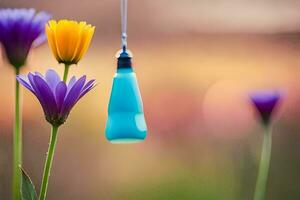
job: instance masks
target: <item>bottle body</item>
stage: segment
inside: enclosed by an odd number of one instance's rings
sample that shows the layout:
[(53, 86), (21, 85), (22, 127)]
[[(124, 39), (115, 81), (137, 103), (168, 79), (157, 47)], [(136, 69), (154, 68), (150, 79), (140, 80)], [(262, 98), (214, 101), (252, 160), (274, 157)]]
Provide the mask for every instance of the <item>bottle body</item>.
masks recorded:
[(113, 84), (108, 109), (108, 118), (106, 126), (106, 137), (110, 142), (115, 143), (128, 143), (141, 141), (145, 139), (147, 132), (147, 128), (144, 116), (143, 107), (141, 96), (137, 81), (135, 72), (130, 68), (126, 68), (124, 69), (118, 69), (113, 79)]

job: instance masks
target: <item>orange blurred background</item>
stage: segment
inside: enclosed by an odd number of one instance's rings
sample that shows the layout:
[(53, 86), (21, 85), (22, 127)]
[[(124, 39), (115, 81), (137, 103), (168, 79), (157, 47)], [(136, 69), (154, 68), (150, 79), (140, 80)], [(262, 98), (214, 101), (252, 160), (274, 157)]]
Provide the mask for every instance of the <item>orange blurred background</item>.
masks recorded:
[[(61, 128), (49, 185), (48, 199), (94, 200), (98, 199), (111, 200), (151, 200), (156, 199), (177, 200), (243, 200), (252, 199), (261, 147), (262, 137), (262, 130), (254, 115), (248, 99), (248, 93), (253, 90), (270, 88), (284, 91), (284, 100), (275, 118), (273, 138), (274, 142), (268, 191), (270, 200), (300, 200), (300, 155), (299, 151), (300, 143), (299, 75), (300, 35), (300, 2), (293, 0), (259, 1), (237, 0), (232, 1), (220, 0), (175, 0), (147, 1), (129, 0), (128, 33), (128, 45), (134, 56), (134, 68), (137, 74), (144, 103), (145, 115), (149, 131), (145, 142), (131, 145), (114, 145), (106, 141), (104, 134), (112, 78), (116, 69), (116, 60), (114, 56), (120, 47), (120, 26), (119, 1), (115, 0), (34, 1), (30, 0), (1, 0), (0, 7), (32, 7), (52, 13), (54, 19), (66, 19), (84, 20), (96, 26), (96, 31), (90, 48), (79, 65), (71, 68), (70, 73), (78, 76), (84, 74), (97, 80), (98, 85), (75, 106), (66, 124)], [(38, 191), (51, 128), (44, 119), (41, 107), (33, 95), (23, 88), (23, 139), (24, 167), (30, 175)], [(0, 116), (0, 200), (11, 199), (12, 130), (13, 124), (14, 84), (15, 79), (12, 67), (8, 65), (5, 58), (0, 60), (0, 89), (1, 93)], [(64, 68), (58, 65), (46, 44), (31, 51), (27, 66), (22, 69), (22, 73), (33, 71), (45, 72), (50, 67), (62, 73)]]

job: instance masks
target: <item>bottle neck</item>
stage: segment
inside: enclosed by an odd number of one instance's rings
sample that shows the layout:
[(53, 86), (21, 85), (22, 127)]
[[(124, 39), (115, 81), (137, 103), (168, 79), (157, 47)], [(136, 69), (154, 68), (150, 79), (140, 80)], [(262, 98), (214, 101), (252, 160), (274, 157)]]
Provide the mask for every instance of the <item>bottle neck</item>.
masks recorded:
[(121, 55), (118, 59), (117, 65), (117, 69), (132, 69), (132, 66), (131, 57), (121, 57)]
[(117, 72), (116, 73), (126, 74), (127, 73), (133, 73), (134, 72), (132, 68), (120, 68), (122, 69), (117, 69)]

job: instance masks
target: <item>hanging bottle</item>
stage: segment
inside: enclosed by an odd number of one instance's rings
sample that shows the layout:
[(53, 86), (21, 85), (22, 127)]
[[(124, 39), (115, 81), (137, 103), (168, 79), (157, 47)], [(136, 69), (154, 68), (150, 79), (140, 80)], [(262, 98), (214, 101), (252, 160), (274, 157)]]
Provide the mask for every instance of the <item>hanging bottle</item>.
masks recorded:
[(106, 126), (106, 137), (110, 142), (115, 143), (127, 143), (138, 142), (144, 140), (147, 134), (147, 128), (144, 116), (143, 105), (141, 97), (135, 72), (133, 71), (131, 59), (132, 59), (132, 56), (127, 49), (127, 0), (120, 0), (121, 6), (121, 26), (122, 32), (121, 36), (122, 42), (122, 50), (117, 55), (118, 60), (117, 65), (117, 71), (113, 79), (113, 83), (108, 109), (108, 118)]
[(131, 60), (131, 56), (129, 52), (124, 47), (118, 57), (117, 71), (113, 79), (113, 83), (108, 109), (108, 118), (106, 126), (106, 137), (110, 142), (115, 143), (127, 143), (138, 142), (144, 140), (146, 136), (147, 132), (147, 128), (144, 116), (143, 105), (139, 88), (135, 72), (133, 70)]

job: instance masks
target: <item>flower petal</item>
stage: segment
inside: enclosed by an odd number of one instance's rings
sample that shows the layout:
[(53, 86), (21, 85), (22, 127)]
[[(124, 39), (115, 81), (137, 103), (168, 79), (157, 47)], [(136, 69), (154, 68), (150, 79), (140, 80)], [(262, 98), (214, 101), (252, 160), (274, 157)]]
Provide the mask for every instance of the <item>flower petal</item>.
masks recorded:
[(46, 25), (46, 32), (48, 40), (48, 43), (54, 55), (58, 62), (61, 62), (62, 60), (62, 59), (59, 54), (58, 49), (56, 31), (57, 25), (56, 21), (52, 20), (50, 20)]
[(34, 76), (33, 79), (35, 83), (36, 87), (36, 91), (38, 90), (41, 96), (47, 107), (47, 109), (50, 114), (49, 118), (50, 117), (56, 116), (54, 115), (58, 113), (58, 112), (56, 103), (54, 95), (51, 89), (48, 85), (45, 80), (38, 76)]
[(52, 51), (58, 62), (61, 62), (69, 64), (77, 64), (78, 62), (87, 50), (93, 35), (95, 27), (90, 25), (85, 22), (79, 22), (71, 20), (59, 20), (58, 22), (51, 20), (46, 26), (46, 31), (48, 39), (48, 42), (52, 50)]
[(56, 72), (57, 71), (55, 71), (51, 69), (50, 69), (46, 72), (45, 79), (49, 86), (52, 90), (54, 93), (56, 88), (57, 85), (61, 80), (59, 76)]
[(78, 99), (80, 95), (82, 89), (84, 85), (86, 78), (86, 76), (82, 76), (74, 85), (70, 90), (65, 98), (63, 106), (62, 105), (61, 113), (59, 114), (63, 115), (61, 116), (68, 115), (72, 107), (74, 106)]
[(36, 96), (40, 103), (46, 116), (46, 120), (50, 123), (56, 125), (60, 125), (64, 123), (72, 108), (80, 98), (86, 94), (90, 90), (94, 87), (95, 80), (91, 80), (86, 83), (86, 76), (83, 76), (76, 81), (76, 77), (72, 77), (67, 86), (67, 84), (63, 81), (61, 81), (58, 75), (55, 71), (50, 69), (46, 73), (45, 77), (38, 72), (30, 73), (26, 76), (22, 75), (18, 75), (17, 79), (22, 85), (30, 90)]
[(60, 81), (57, 85), (55, 91), (55, 97), (58, 110), (60, 112), (61, 109), (64, 102), (65, 97), (67, 92), (67, 87), (65, 83), (66, 82)]
[(46, 102), (40, 91), (37, 87), (34, 80), (35, 75), (31, 73), (29, 73), (28, 76), (28, 78), (32, 87), (35, 92), (36, 93), (34, 93), (37, 98), (39, 101), (43, 109), (46, 116), (50, 116), (50, 111)]
[(21, 67), (26, 63), (27, 57), (31, 47), (35, 46), (35, 39), (40, 45), (44, 40), (39, 39), (44, 37), (44, 27), (46, 22), (49, 18), (49, 14), (45, 12), (41, 12), (37, 13), (34, 9), (0, 9), (0, 29), (1, 31), (0, 36), (0, 40), (3, 45), (7, 57), (9, 62), (15, 67)]
[(35, 94), (35, 92), (31, 86), (30, 82), (29, 81), (27, 76), (22, 75), (18, 75), (16, 78), (20, 84), (21, 84), (28, 89), (34, 94)]
[(94, 33), (95, 27), (90, 25), (87, 25), (84, 29), (81, 34), (82, 34), (82, 41), (79, 46), (76, 54), (75, 63), (79, 62), (79, 61), (83, 56), (86, 52), (89, 46), (92, 39)]
[(281, 92), (277, 91), (258, 91), (249, 95), (252, 102), (256, 108), (260, 115), (264, 123), (267, 124), (270, 122), (272, 114), (282, 95)]
[(83, 88), (80, 94), (79, 99), (82, 97), (95, 86), (94, 84), (95, 80), (90, 80)]
[(32, 46), (34, 47), (34, 48), (39, 46), (46, 41), (45, 28), (44, 28), (47, 21), (51, 19), (52, 16), (48, 13), (43, 11), (38, 13), (37, 13), (33, 21), (33, 22), (35, 26), (38, 31), (39, 36), (35, 39)]
[(69, 93), (69, 92), (76, 82), (76, 77), (74, 76), (73, 75), (69, 82), (67, 88), (68, 88), (67, 93)]
[(66, 60), (68, 47), (67, 45), (69, 42), (69, 36), (70, 32), (72, 34), (70, 31), (69, 25), (67, 20), (60, 20), (57, 24), (56, 30), (56, 34), (57, 48), (59, 56), (60, 57), (62, 61), (68, 61), (70, 60)]

